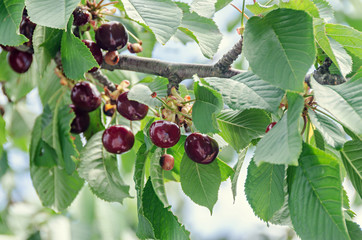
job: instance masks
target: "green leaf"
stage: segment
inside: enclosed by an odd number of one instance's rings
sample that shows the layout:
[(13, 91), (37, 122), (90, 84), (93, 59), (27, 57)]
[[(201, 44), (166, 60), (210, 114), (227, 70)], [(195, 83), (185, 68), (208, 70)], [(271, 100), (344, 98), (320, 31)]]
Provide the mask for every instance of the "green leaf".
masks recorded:
[(156, 77), (153, 81), (147, 82), (146, 81), (144, 82), (143, 80), (139, 82), (149, 87), (149, 88), (152, 92), (156, 92), (158, 97), (160, 97), (160, 98), (168, 96), (167, 90), (167, 86), (169, 82), (167, 78), (161, 77)]
[[(62, 33), (63, 32), (57, 29), (48, 28), (43, 26), (38, 25), (35, 30), (33, 34), (33, 39), (34, 57), (36, 60), (38, 65), (38, 69), (41, 77), (47, 69), (47, 67), (54, 56), (53, 51), (53, 47), (57, 52), (60, 48), (60, 45)], [(52, 42), (51, 48), (50, 48), (45, 44), (48, 40)], [(54, 74), (54, 68), (52, 68), (53, 72), (53, 76)]]
[(9, 53), (5, 51), (1, 51), (0, 56), (0, 81), (3, 82), (11, 81), (17, 77), (19, 75), (14, 71), (13, 71), (8, 63), (7, 58), (7, 54)]
[(8, 123), (8, 129), (7, 127), (8, 133), (9, 135), (14, 138), (20, 138), (28, 135), (33, 127), (36, 117), (35, 113), (30, 111), (29, 109), (24, 102), (20, 102), (16, 104), (12, 110), (10, 120)]
[(320, 17), (326, 21), (327, 22), (329, 22), (333, 20), (334, 18), (334, 12), (328, 1), (324, 0), (313, 0), (313, 1), (317, 8), (318, 8)]
[(203, 86), (198, 82), (194, 82), (194, 91), (196, 100), (193, 105), (192, 112), (192, 119), (195, 126), (200, 132), (205, 133), (216, 133), (218, 130), (218, 124), (216, 118), (217, 114), (223, 109), (223, 103), (222, 99), (221, 94), (207, 86)]
[(299, 94), (289, 92), (287, 93), (288, 105), (288, 110), (272, 129), (261, 139), (257, 145), (254, 156), (254, 162), (258, 165), (262, 162), (266, 162), (276, 164), (284, 164), (297, 165), (299, 155), (302, 149), (302, 139), (299, 128), (299, 123), (301, 120), (301, 114), (304, 107), (304, 100)]
[(247, 3), (246, 8), (255, 15), (262, 15), (276, 9), (278, 9), (278, 6), (276, 4), (265, 6), (267, 5), (263, 5), (257, 2), (253, 3), (255, 4), (248, 4)]
[(334, 40), (327, 37), (325, 28), (325, 24), (323, 20), (318, 18), (314, 18), (313, 21), (315, 37), (315, 39), (318, 44), (322, 49), (328, 56), (336, 65), (344, 77), (345, 76), (352, 70), (352, 59), (351, 57), (341, 45)]
[(130, 91), (129, 91), (127, 96), (129, 100), (137, 101), (143, 104), (150, 106), (154, 108), (160, 107), (162, 104), (158, 99), (154, 98), (151, 96), (154, 91), (151, 90), (149, 86), (147, 86), (144, 84), (138, 84), (134, 86), (133, 86)]
[(24, 0), (0, 0), (0, 33), (1, 31), (0, 38), (0, 44), (4, 45), (17, 46), (29, 40), (24, 36), (19, 34), (18, 28), (22, 19), (22, 14), (24, 7)]
[(205, 81), (210, 85), (216, 90), (221, 93), (224, 101), (226, 105), (235, 110), (243, 110), (251, 108), (264, 109), (274, 113), (276, 113), (279, 107), (282, 97), (283, 99), (284, 91), (278, 88), (277, 88), (265, 81), (260, 79), (259, 77), (251, 72), (245, 72), (227, 79), (221, 78), (205, 78)]
[(212, 58), (217, 51), (219, 46), (222, 39), (222, 35), (217, 26), (215, 22), (211, 19), (204, 17), (200, 16), (195, 12), (190, 13), (186, 12), (183, 16), (181, 25), (180, 25), (179, 29), (183, 32), (189, 36), (198, 43), (201, 50), (204, 56), (208, 58)]
[(355, 29), (350, 27), (338, 24), (332, 24), (328, 23), (325, 27), (326, 27), (326, 31), (327, 35), (335, 40), (341, 44), (345, 49), (349, 51), (353, 54), (360, 58), (362, 58), (362, 33)]
[(54, 28), (65, 29), (69, 19), (73, 11), (79, 3), (79, 0), (60, 0), (56, 1), (42, 0), (25, 0), (27, 10), (30, 17), (31, 21), (39, 25)]
[(160, 165), (160, 159), (163, 154), (163, 149), (161, 148), (157, 148), (153, 154), (151, 156), (150, 175), (153, 188), (160, 201), (163, 203), (164, 207), (168, 207), (169, 205), (166, 194), (163, 177), (163, 171), (161, 166)]
[(299, 160), (299, 166), (295, 168), (295, 174), (289, 185), (290, 190), (289, 203), (290, 212), (293, 225), (296, 232), (302, 239), (349, 239), (344, 218), (342, 211), (342, 189), (339, 163), (333, 157), (318, 149), (314, 148), (307, 144), (304, 144), (302, 153)]
[(284, 189), (285, 165), (279, 165), (267, 163), (263, 163), (258, 166), (257, 167), (253, 159), (250, 163), (245, 184), (245, 192), (247, 199), (253, 210), (256, 215), (263, 220), (267, 222), (272, 218), (275, 212), (281, 208), (284, 202), (284, 195), (285, 197)]
[(148, 219), (143, 215), (143, 211), (142, 200), (144, 184), (144, 179), (145, 165), (147, 158), (149, 152), (145, 144), (142, 144), (137, 153), (135, 164), (135, 168), (134, 175), (133, 179), (135, 183), (135, 188), (137, 192), (137, 198), (138, 220), (138, 225), (136, 233), (138, 238), (144, 239), (151, 238), (155, 238), (154, 235), (154, 231), (152, 226)]
[(319, 131), (315, 129), (314, 132), (315, 144), (317, 148), (323, 150), (324, 152), (325, 148), (325, 143), (322, 135)]
[(234, 173), (231, 177), (231, 188), (232, 190), (234, 203), (235, 203), (235, 199), (237, 194), (237, 183), (240, 173), (242, 166), (246, 156), (247, 150), (249, 148), (246, 148), (242, 150), (238, 153), (238, 160), (234, 167)]
[(309, 109), (308, 111), (309, 117), (312, 123), (318, 130), (322, 135), (326, 142), (333, 147), (338, 149), (341, 148), (346, 141), (345, 134), (332, 120), (324, 115), (317, 112), (315, 112)]
[(208, 18), (212, 18), (215, 12), (215, 5), (217, 1), (218, 0), (193, 0), (190, 6), (190, 10), (193, 12), (195, 12), (199, 15)]
[(208, 208), (212, 212), (213, 207), (217, 200), (219, 187), (221, 182), (220, 171), (219, 167), (216, 161), (209, 164), (200, 164), (193, 161), (185, 153), (181, 162), (180, 174), (181, 180), (181, 187), (185, 194), (191, 198), (191, 200), (200, 205)]
[(126, 12), (129, 17), (143, 26), (147, 29), (154, 33), (157, 41), (164, 45), (175, 33), (181, 22), (182, 16), (182, 11), (178, 8), (176, 4), (170, 0), (123, 0), (124, 7)]
[(87, 143), (81, 152), (80, 157), (80, 163), (78, 169), (79, 175), (86, 180), (94, 193), (96, 195), (100, 198), (106, 201), (122, 203), (124, 198), (129, 197), (129, 186), (125, 185), (120, 175), (117, 165), (116, 155), (108, 152), (103, 148), (102, 139), (103, 130), (94, 135)]
[(44, 206), (53, 208), (57, 211), (62, 211), (66, 209), (73, 201), (82, 187), (83, 185), (83, 181), (78, 175), (76, 171), (71, 175), (68, 175), (65, 170), (60, 168), (56, 166), (50, 168), (46, 167), (39, 167), (31, 162), (30, 168), (30, 172), (33, 184), (36, 191), (41, 201)]
[(319, 13), (318, 9), (314, 3), (310, 0), (306, 0), (302, 1), (298, 0), (290, 0), (287, 2), (280, 1), (279, 6), (282, 8), (288, 8), (296, 10), (302, 10), (308, 12), (312, 17), (317, 18), (319, 17)]
[(265, 134), (265, 130), (271, 120), (267, 113), (265, 111), (257, 109), (247, 109), (249, 110), (240, 111), (224, 110), (217, 116), (217, 120), (219, 125), (220, 130), (220, 134), (224, 139), (227, 142), (237, 151), (244, 149), (251, 141), (253, 139), (261, 137)]
[[(303, 92), (303, 84), (305, 76), (314, 61), (316, 53), (313, 32), (313, 24), (312, 19), (306, 12), (289, 9), (277, 9), (267, 14), (264, 18), (256, 17), (255, 16), (249, 19), (246, 25), (244, 36), (245, 36), (243, 50), (253, 72), (259, 76), (264, 80), (283, 89)], [(289, 26), (294, 26), (292, 30)]]
[(99, 107), (97, 109), (93, 111), (88, 113), (90, 118), (90, 122), (89, 126), (85, 132), (83, 134), (85, 138), (89, 140), (94, 134), (105, 129), (105, 127), (102, 122), (102, 109), (103, 108)]
[(345, 143), (342, 152), (341, 150), (341, 155), (343, 162), (344, 166), (353, 185), (356, 190), (361, 198), (362, 198), (362, 141), (360, 140), (353, 140)]
[[(2, 145), (7, 141), (6, 138), (6, 127), (5, 129), (6, 123), (1, 114), (0, 115), (0, 146), (4, 146)], [(2, 154), (1, 149), (0, 151), (0, 157)]]
[(143, 192), (142, 203), (143, 207), (144, 215), (149, 221), (153, 225), (154, 232), (156, 239), (160, 239), (185, 240), (190, 238), (190, 233), (186, 230), (184, 226), (179, 223), (177, 218), (174, 216), (170, 210), (170, 207), (166, 208), (163, 207), (163, 203), (159, 200), (152, 187), (152, 182), (151, 184), (150, 178), (147, 182)]
[(347, 220), (346, 219), (346, 224), (350, 238), (352, 240), (357, 240), (362, 239), (362, 231), (360, 227), (357, 223)]
[(71, 19), (68, 24), (68, 31), (63, 33), (61, 43), (61, 56), (64, 72), (67, 77), (71, 79), (77, 80), (83, 78), (84, 73), (94, 67), (99, 67), (98, 63), (97, 63), (92, 54), (86, 45), (78, 38), (74, 36), (71, 30), (73, 16)]
[(217, 163), (219, 167), (220, 171), (221, 182), (226, 181), (229, 177), (233, 176), (234, 172), (233, 168), (232, 168), (226, 163), (220, 159), (218, 158), (216, 158)]
[(216, 4), (215, 5), (215, 11), (218, 11), (225, 7), (229, 5), (230, 2), (232, 2), (232, 0), (217, 0)]
[(341, 85), (335, 86), (319, 85), (314, 79), (310, 80), (314, 91), (314, 95), (319, 106), (325, 109), (329, 112), (339, 121), (347, 127), (358, 134), (362, 134), (362, 124), (360, 124), (362, 121), (362, 96), (360, 93), (360, 89), (362, 85), (362, 77), (360, 77), (349, 81)]

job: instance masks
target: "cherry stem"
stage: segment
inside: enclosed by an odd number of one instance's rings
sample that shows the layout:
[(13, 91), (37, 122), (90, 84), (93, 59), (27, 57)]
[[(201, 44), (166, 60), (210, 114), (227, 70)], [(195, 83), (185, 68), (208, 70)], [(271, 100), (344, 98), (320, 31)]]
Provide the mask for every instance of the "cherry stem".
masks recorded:
[(242, 13), (241, 23), (241, 27), (245, 26), (244, 25), (243, 21), (244, 21), (245, 7), (245, 0), (243, 0), (243, 4), (242, 11), (243, 15)]
[(107, 3), (100, 6), (97, 7), (100, 8), (111, 5), (118, 3), (119, 2), (115, 1), (113, 2)]
[(196, 100), (197, 99), (193, 99), (188, 101), (182, 102), (180, 103), (184, 104), (191, 103), (191, 102), (195, 102)]
[(133, 133), (133, 125), (131, 120), (130, 122), (130, 128)]
[(301, 134), (302, 136), (306, 128), (307, 123), (307, 119), (306, 115), (303, 114), (303, 119), (304, 123), (303, 128), (301, 132)]
[(249, 18), (245, 13), (233, 4), (229, 4), (232, 6), (238, 11), (242, 14), (243, 14), (243, 15), (248, 21)]
[[(101, 0), (96, 6), (96, 8), (100, 8), (100, 7), (104, 0)], [(95, 4), (95, 1), (94, 2)]]
[(139, 43), (141, 40), (136, 37), (131, 31), (127, 30), (128, 34), (133, 38)]
[(268, 2), (264, 4), (266, 6), (270, 4), (272, 1), (273, 3), (273, 0), (269, 0)]
[(172, 108), (173, 107), (168, 106), (166, 102), (157, 96), (156, 95), (156, 99), (157, 99), (167, 108), (177, 114), (179, 114), (191, 120), (192, 120), (191, 116), (188, 115), (181, 112), (177, 110)]
[(306, 131), (307, 129), (306, 136), (306, 142), (309, 143), (310, 143), (309, 140), (310, 126), (311, 125), (309, 120), (308, 120), (307, 124), (307, 128)]

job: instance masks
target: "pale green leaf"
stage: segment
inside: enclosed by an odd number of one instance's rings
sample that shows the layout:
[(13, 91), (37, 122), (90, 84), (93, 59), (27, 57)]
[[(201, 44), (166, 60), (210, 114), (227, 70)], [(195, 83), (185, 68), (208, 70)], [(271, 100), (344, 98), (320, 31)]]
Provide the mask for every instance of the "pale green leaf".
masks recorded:
[(227, 79), (221, 78), (205, 78), (205, 81), (215, 89), (222, 94), (222, 96), (226, 105), (235, 110), (243, 110), (251, 108), (264, 109), (274, 113), (278, 110), (281, 100), (284, 95), (284, 91), (271, 85), (271, 84), (261, 79), (256, 75), (251, 72), (245, 72)]
[(24, 0), (0, 0), (0, 44), (4, 45), (17, 46), (29, 40), (24, 36), (20, 34), (18, 29), (22, 18), (22, 14), (24, 7)]
[(94, 135), (87, 143), (80, 154), (80, 163), (78, 169), (79, 175), (86, 180), (94, 193), (101, 199), (112, 202), (118, 202), (122, 203), (124, 198), (129, 197), (129, 187), (123, 181), (118, 170), (117, 165), (116, 155), (108, 152), (103, 148), (102, 139), (103, 130)]
[(319, 106), (325, 109), (329, 112), (339, 121), (347, 127), (359, 135), (362, 134), (362, 94), (360, 94), (360, 90), (362, 85), (362, 77), (358, 77), (347, 82), (341, 85), (335, 86), (320, 85), (312, 77), (311, 82), (314, 91), (314, 95)]
[(144, 26), (148, 26), (150, 30), (154, 33), (156, 38), (159, 43), (164, 44), (175, 34), (177, 29), (181, 23), (182, 17), (182, 12), (180, 8), (178, 8), (176, 4), (170, 0), (123, 0), (124, 7), (127, 14), (130, 18)]
[(308, 12), (312, 17), (316, 18), (320, 17), (319, 14), (318, 8), (316, 6), (313, 2), (312, 0), (306, 0), (302, 1), (298, 0), (290, 0), (287, 2), (280, 1), (279, 6), (282, 8), (288, 8), (298, 10), (302, 10)]
[(362, 239), (362, 232), (361, 228), (357, 223), (347, 220), (346, 221), (346, 227), (347, 225), (349, 235), (351, 240), (358, 240)]
[(191, 198), (191, 200), (200, 205), (208, 208), (211, 213), (213, 208), (218, 198), (218, 192), (221, 181), (220, 170), (216, 160), (209, 164), (200, 164), (192, 161), (185, 153), (181, 162), (180, 174), (181, 180), (181, 186), (184, 193)]
[[(148, 106), (150, 106), (154, 108), (160, 107), (162, 104), (157, 98), (154, 98), (151, 96), (154, 91), (150, 89), (150, 87), (142, 83), (143, 84), (138, 84), (132, 87), (131, 89), (128, 93), (127, 98), (130, 100), (137, 101)], [(166, 90), (167, 88), (167, 84), (162, 86), (166, 86)], [(164, 88), (160, 88), (161, 92), (163, 89)], [(161, 97), (163, 96), (159, 96), (157, 93), (157, 96)], [(158, 92), (156, 91), (155, 91), (156, 93)]]
[(194, 91), (196, 100), (193, 105), (192, 112), (192, 118), (194, 126), (202, 133), (214, 133), (218, 131), (218, 124), (216, 118), (217, 114), (223, 109), (223, 103), (222, 99), (221, 94), (216, 91), (210, 87), (201, 85), (197, 80), (194, 84)]
[(278, 8), (279, 7), (275, 4), (266, 6), (267, 5), (263, 5), (257, 2), (253, 4), (248, 4), (247, 3), (246, 8), (255, 15), (262, 15), (267, 13)]
[(220, 43), (222, 39), (222, 35), (217, 26), (213, 20), (205, 17), (200, 16), (194, 12), (192, 13), (184, 13), (181, 25), (180, 25), (179, 29), (193, 39), (199, 44), (201, 51), (206, 58), (212, 58), (217, 51)]
[(284, 190), (285, 165), (279, 165), (267, 163), (262, 163), (258, 167), (252, 159), (248, 168), (248, 172), (245, 184), (245, 192), (247, 199), (253, 210), (256, 215), (260, 218), (265, 221), (269, 221), (273, 216), (275, 212), (281, 208), (284, 202), (285, 195)]
[(321, 113), (315, 112), (309, 109), (308, 111), (311, 122), (322, 135), (326, 143), (327, 143), (333, 147), (338, 149), (341, 148), (346, 141), (345, 135), (344, 131), (339, 128), (333, 121)]
[(184, 226), (179, 223), (177, 218), (171, 213), (170, 207), (164, 209), (163, 203), (159, 200), (152, 187), (150, 179), (147, 182), (143, 192), (142, 203), (144, 215), (152, 225), (156, 239), (186, 240), (190, 239), (190, 233), (186, 230)]
[(18, 74), (14, 71), (12, 69), (9, 64), (7, 60), (7, 56), (8, 52), (2, 50), (0, 54), (0, 81), (3, 82), (10, 82), (17, 78)]
[(334, 12), (328, 1), (324, 0), (313, 0), (314, 3), (318, 9), (320, 17), (324, 19), (327, 22), (329, 22), (334, 19)]
[(160, 201), (163, 203), (164, 207), (168, 207), (169, 205), (165, 189), (163, 177), (163, 170), (161, 166), (160, 165), (160, 159), (163, 154), (163, 149), (161, 148), (157, 148), (150, 158), (151, 159), (150, 168), (150, 175), (153, 188)]
[(234, 173), (231, 177), (231, 188), (232, 190), (234, 203), (235, 203), (235, 199), (237, 194), (237, 184), (242, 166), (246, 156), (247, 150), (249, 148), (246, 148), (242, 150), (238, 153), (238, 160), (234, 167)]
[(302, 149), (302, 137), (298, 128), (301, 120), (301, 114), (304, 107), (304, 99), (298, 94), (289, 92), (287, 93), (288, 105), (288, 110), (272, 129), (260, 140), (255, 151), (254, 158), (255, 163), (258, 165), (262, 162), (266, 162), (276, 164), (284, 164), (297, 165), (299, 155)]
[(328, 36), (334, 39), (342, 45), (345, 49), (349, 51), (353, 54), (360, 58), (362, 58), (362, 33), (355, 29), (354, 28), (338, 24), (332, 24), (328, 23), (325, 27), (326, 27), (326, 31), (327, 35)]
[(342, 158), (344, 166), (353, 185), (356, 190), (361, 198), (362, 198), (362, 141), (360, 140), (353, 140), (346, 143), (345, 144), (341, 153)]
[(59, 0), (55, 1), (51, 0), (25, 0), (26, 7), (31, 20), (33, 22), (40, 25), (49, 27), (54, 28), (65, 29), (69, 19), (72, 13), (78, 4), (80, 0)]
[(244, 149), (251, 141), (253, 139), (261, 137), (265, 134), (265, 130), (271, 120), (267, 113), (265, 111), (257, 109), (247, 109), (249, 110), (240, 111), (224, 110), (217, 116), (217, 120), (219, 125), (220, 130), (220, 134), (224, 139), (227, 142), (237, 151)]
[(225, 7), (229, 5), (230, 2), (232, 2), (232, 0), (217, 0), (216, 4), (215, 5), (215, 10), (218, 11)]
[(193, 0), (190, 6), (190, 10), (197, 13), (199, 15), (207, 18), (211, 18), (214, 15), (215, 11), (215, 5), (217, 1), (218, 0)]
[(299, 166), (295, 168), (294, 176), (291, 180), (289, 187), (290, 188), (289, 205), (292, 222), (296, 233), (303, 239), (326, 239), (335, 240), (350, 239), (348, 235), (346, 225), (342, 211), (342, 183), (339, 162), (331, 156), (320, 150), (312, 147), (304, 143), (302, 153), (299, 160)]
[(219, 166), (221, 182), (226, 181), (229, 177), (233, 176), (234, 172), (233, 168), (232, 168), (226, 163), (219, 158), (217, 157), (215, 161), (217, 161), (218, 166)]
[(71, 16), (71, 20), (68, 24), (68, 31), (63, 33), (61, 41), (61, 56), (64, 72), (67, 77), (71, 79), (77, 80), (83, 78), (84, 73), (94, 67), (98, 67), (99, 66), (92, 54), (86, 45), (78, 38), (74, 36), (71, 30), (72, 18)]
[[(277, 9), (267, 14), (264, 18), (256, 17), (255, 16), (249, 19), (246, 25), (244, 36), (245, 36), (243, 50), (253, 72), (259, 76), (264, 80), (283, 89), (303, 92), (303, 84), (306, 73), (314, 62), (316, 53), (313, 32), (313, 23), (312, 19), (306, 12), (297, 10), (287, 9)], [(293, 26), (292, 30), (290, 26)]]
[(318, 18), (314, 18), (313, 21), (315, 37), (315, 39), (318, 44), (322, 49), (328, 56), (336, 65), (344, 77), (345, 76), (352, 70), (352, 58), (340, 44), (334, 40), (327, 37), (325, 28), (325, 24), (323, 20)]

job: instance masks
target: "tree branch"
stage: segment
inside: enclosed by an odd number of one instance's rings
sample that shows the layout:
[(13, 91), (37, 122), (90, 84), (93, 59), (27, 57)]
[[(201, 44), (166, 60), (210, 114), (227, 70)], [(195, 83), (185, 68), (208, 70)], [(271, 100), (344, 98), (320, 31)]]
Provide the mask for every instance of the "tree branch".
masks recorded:
[(231, 64), (236, 60), (241, 53), (242, 52), (243, 40), (243, 36), (241, 36), (241, 39), (235, 44), (231, 50), (224, 55), (223, 56), (215, 65), (215, 67), (219, 69), (223, 73), (230, 69)]
[(105, 86), (107, 86), (107, 88), (111, 91), (115, 91), (116, 89), (116, 88), (113, 82), (111, 82), (98, 68), (97, 71), (90, 73), (92, 76), (94, 78), (99, 81), (99, 82)]

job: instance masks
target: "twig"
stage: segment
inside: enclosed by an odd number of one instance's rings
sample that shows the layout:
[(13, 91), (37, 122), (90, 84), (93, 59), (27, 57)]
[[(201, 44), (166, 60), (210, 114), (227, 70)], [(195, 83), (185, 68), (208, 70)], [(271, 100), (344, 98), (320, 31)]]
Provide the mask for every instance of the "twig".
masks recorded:
[(91, 73), (92, 77), (105, 86), (107, 86), (109, 90), (113, 92), (114, 90), (115, 92), (116, 88), (113, 82), (111, 82), (99, 69), (96, 71)]
[(224, 55), (223, 56), (215, 65), (216, 69), (217, 68), (223, 73), (229, 70), (231, 65), (238, 57), (241, 53), (242, 52), (243, 40), (243, 36), (241, 36), (241, 39), (235, 44), (231, 50)]

